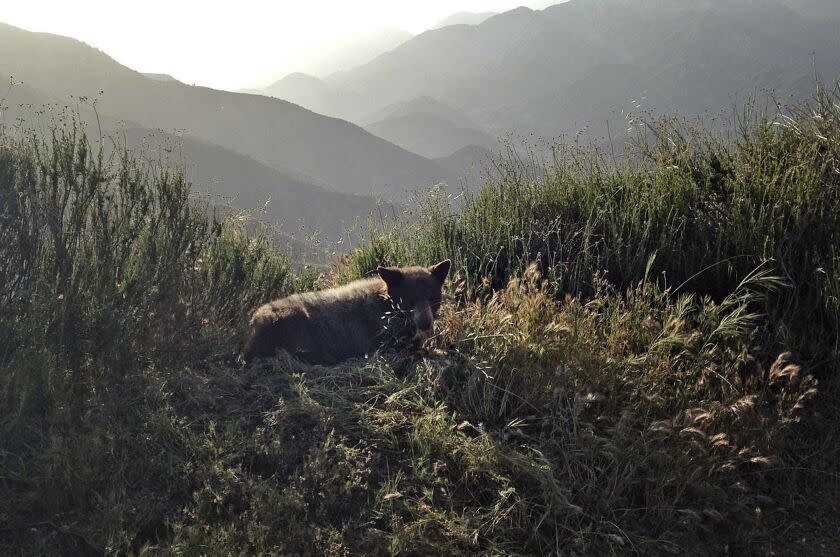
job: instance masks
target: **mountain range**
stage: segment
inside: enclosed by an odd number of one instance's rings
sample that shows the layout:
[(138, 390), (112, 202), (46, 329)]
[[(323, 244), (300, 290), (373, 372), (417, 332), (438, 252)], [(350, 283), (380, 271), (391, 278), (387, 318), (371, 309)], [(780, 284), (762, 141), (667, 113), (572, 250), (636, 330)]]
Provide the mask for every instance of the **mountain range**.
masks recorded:
[(376, 135), (408, 150), (432, 158), (447, 157), (466, 147), (476, 147), (491, 151), (498, 149), (499, 142), (476, 122), (456, 109), (430, 97), (420, 97), (389, 106), (366, 118), (370, 122), (364, 125), (365, 129)]
[(546, 137), (575, 133), (586, 126), (593, 136), (603, 134), (608, 120), (620, 131), (628, 114), (641, 110), (689, 116), (728, 108), (768, 88), (795, 99), (812, 94), (815, 74), (830, 82), (840, 77), (840, 3), (834, 0), (573, 0), (540, 10), (521, 8), (498, 14), (455, 14), (432, 29), (413, 37), (397, 33), (366, 52), (347, 57), (343, 71), (313, 75), (294, 73), (251, 95), (187, 85), (165, 74), (143, 74), (119, 64), (105, 53), (72, 38), (30, 32), (0, 23), (0, 80), (12, 75), (18, 84), (6, 96), (5, 124), (26, 113), (24, 105), (77, 103), (80, 96), (93, 103), (105, 131), (118, 131), (137, 144), (181, 143), (181, 152), (193, 166), (196, 180), (243, 208), (261, 207), (269, 197), (269, 217), (294, 232), (304, 224), (335, 238), (348, 223), (377, 208), (377, 197), (397, 203), (413, 191), (443, 182), (456, 192), (460, 179), (484, 163), (508, 133)]
[(6, 124), (27, 113), (25, 105), (78, 105), (84, 112), (87, 105), (77, 99), (84, 98), (95, 105), (105, 132), (131, 130), (131, 136), (160, 137), (176, 133), (184, 154), (194, 162), (201, 182), (213, 185), (214, 193), (232, 197), (242, 209), (260, 207), (271, 196), (270, 216), (295, 231), (303, 218), (312, 229), (326, 231), (333, 238), (343, 226), (375, 209), (378, 196), (397, 201), (415, 191), (444, 181), (455, 185), (468, 168), (453, 168), (449, 160), (435, 161), (408, 151), (378, 137), (349, 122), (317, 114), (289, 102), (258, 95), (240, 94), (187, 85), (161, 74), (145, 75), (123, 66), (100, 51), (72, 38), (30, 32), (0, 23), (0, 80), (6, 83), (11, 75), (16, 83), (6, 96)]
[(478, 25), (455, 25), (423, 33), (369, 63), (326, 79), (332, 88), (363, 96), (371, 106), (385, 106), (427, 95), (463, 112), (492, 132), (533, 132), (549, 136), (573, 132), (584, 126), (602, 125), (610, 113), (618, 120), (638, 104), (658, 112), (678, 111), (687, 115), (719, 110), (762, 88), (776, 88), (781, 94), (802, 95), (802, 83), (812, 84), (815, 70), (831, 81), (840, 74), (840, 21), (835, 0), (764, 0), (719, 1), (715, 0), (573, 0), (538, 11), (520, 8), (491, 17)]
[(320, 79), (301, 75), (289, 76), (263, 92), (361, 125), (374, 134), (418, 154), (436, 157), (473, 145), (494, 149), (500, 136), (534, 134), (548, 138), (585, 129), (595, 138), (606, 133), (608, 120), (620, 131), (629, 113), (642, 111), (689, 116), (725, 110), (772, 89), (781, 98), (801, 99), (813, 93), (816, 75), (831, 83), (840, 75), (840, 1), (831, 0), (696, 0), (572, 0), (540, 10), (519, 8), (500, 14), (457, 14), (367, 63)]
[[(115, 147), (125, 146), (136, 153), (184, 170), (188, 179), (195, 184), (194, 192), (204, 197), (214, 206), (226, 206), (258, 212), (265, 220), (278, 225), (288, 238), (316, 237), (332, 243), (344, 237), (357, 221), (375, 212), (388, 212), (394, 210), (388, 202), (371, 197), (339, 192), (320, 187), (300, 176), (273, 168), (241, 153), (185, 135), (143, 128), (135, 123), (95, 114), (90, 103), (80, 101), (74, 104), (52, 98), (22, 83), (17, 83), (0, 95), (0, 106), (5, 107), (0, 123), (8, 129), (16, 128), (48, 130), (53, 120), (68, 110), (86, 124), (86, 132), (94, 145), (99, 131), (94, 126), (98, 119), (106, 135), (104, 146), (110, 152)], [(305, 248), (297, 241), (299, 249)]]
[(149, 78), (119, 64), (105, 54), (82, 43), (65, 37), (23, 31), (6, 25), (0, 27), (0, 74), (12, 75), (38, 91), (48, 92), (53, 98), (65, 99), (73, 95), (96, 99), (101, 114), (117, 117), (149, 129), (180, 130), (184, 135), (218, 145), (249, 156), (273, 168), (307, 177), (315, 184), (346, 193), (398, 195), (405, 190), (450, 178), (446, 171), (433, 162), (385, 141), (348, 122), (314, 113), (291, 103), (258, 95), (240, 94)]

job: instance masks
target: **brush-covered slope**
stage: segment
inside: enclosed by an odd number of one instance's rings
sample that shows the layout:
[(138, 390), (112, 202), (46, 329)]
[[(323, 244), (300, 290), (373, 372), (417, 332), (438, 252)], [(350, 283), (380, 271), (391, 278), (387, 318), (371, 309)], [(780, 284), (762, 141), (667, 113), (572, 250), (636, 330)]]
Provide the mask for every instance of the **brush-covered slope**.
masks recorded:
[(744, 0), (737, 2), (657, 0), (573, 0), (539, 11), (520, 8), (495, 16), (475, 26), (452, 26), (424, 33), (358, 69), (333, 77), (332, 82), (358, 92), (384, 106), (427, 94), (496, 126), (496, 130), (553, 135), (575, 131), (583, 122), (600, 131), (608, 115), (631, 111), (641, 99), (643, 107), (661, 112), (679, 111), (688, 115), (729, 106), (765, 87), (775, 87), (781, 95), (804, 96), (814, 91), (803, 86), (816, 70), (831, 82), (840, 72), (838, 20), (808, 17), (778, 2)]
[(101, 52), (71, 38), (31, 32), (0, 24), (0, 72), (14, 76), (28, 85), (55, 98), (65, 99), (71, 94), (97, 100), (97, 107), (102, 114), (132, 121), (145, 128), (182, 131), (197, 138), (241, 153), (281, 170), (290, 169), (314, 178), (340, 192), (367, 194), (373, 192), (398, 195), (405, 191), (446, 179), (439, 167), (430, 161), (387, 142), (348, 122), (319, 115), (291, 103), (257, 95), (246, 95), (190, 86), (177, 82), (153, 80), (119, 64)]
[[(0, 378), (0, 555), (170, 554), (175, 555), (664, 555), (836, 555), (840, 550), (840, 468), (838, 367), (840, 200), (840, 102), (823, 97), (810, 108), (747, 124), (738, 143), (654, 121), (658, 139), (626, 165), (606, 161), (596, 153), (563, 152), (537, 175), (517, 156), (501, 163), (502, 174), (452, 212), (440, 198), (419, 204), (403, 225), (383, 229), (324, 274), (294, 273), (268, 237), (234, 217), (211, 221), (184, 179), (144, 160), (94, 158), (71, 124), (20, 136), (0, 135)], [(339, 284), (384, 264), (429, 263), (444, 256), (455, 260), (435, 335), (426, 345), (390, 349), (332, 367), (306, 365), (285, 354), (246, 366), (237, 360), (249, 310), (277, 296)]]

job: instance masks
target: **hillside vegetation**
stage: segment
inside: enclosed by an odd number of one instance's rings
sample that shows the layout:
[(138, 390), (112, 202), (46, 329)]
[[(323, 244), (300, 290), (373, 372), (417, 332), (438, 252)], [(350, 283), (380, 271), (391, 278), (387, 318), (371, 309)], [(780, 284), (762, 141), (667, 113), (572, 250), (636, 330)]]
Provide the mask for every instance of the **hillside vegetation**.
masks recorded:
[[(294, 272), (284, 256), (271, 249), (271, 235), (234, 215), (209, 217), (182, 176), (118, 153), (105, 159), (71, 121), (43, 136), (5, 134), (0, 141), (0, 409), (0, 554), (373, 555), (837, 554), (840, 491), (837, 365), (840, 310), (840, 101), (824, 93), (811, 107), (776, 116), (747, 118), (734, 141), (664, 121), (648, 127), (626, 158), (559, 146), (551, 165), (535, 165), (513, 152), (498, 163), (499, 174), (453, 211), (447, 198), (433, 196), (420, 201), (408, 227), (372, 227), (369, 240), (321, 275)], [(259, 303), (288, 292), (340, 283), (381, 264), (426, 263), (445, 256), (456, 263), (438, 333), (422, 350), (386, 352), (336, 367), (307, 366), (285, 356), (244, 367), (236, 358), (248, 311)]]

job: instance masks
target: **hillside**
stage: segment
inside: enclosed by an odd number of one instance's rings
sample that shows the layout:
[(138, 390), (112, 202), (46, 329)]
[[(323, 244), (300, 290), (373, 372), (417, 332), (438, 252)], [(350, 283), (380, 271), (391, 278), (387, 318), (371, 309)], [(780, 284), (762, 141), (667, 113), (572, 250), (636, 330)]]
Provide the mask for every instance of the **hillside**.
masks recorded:
[[(443, 9), (430, 3), (278, 3), (271, 18), (268, 4), (139, 5), (157, 24), (136, 25), (149, 39), (134, 48), (177, 49), (216, 70), (241, 31), (259, 38), (250, 64), (310, 64), (264, 90), (240, 94), (187, 85), (165, 74), (142, 74), (77, 40), (0, 25), (0, 557), (675, 557), (839, 557), (840, 546), (840, 0), (569, 0), (538, 10), (551, 0), (534, 0), (502, 14), (458, 12), (417, 37), (380, 25)], [(122, 32), (126, 5), (52, 4), (43, 19), (73, 17), (106, 33)], [(327, 37), (321, 53), (271, 49), (292, 32)], [(350, 343), (374, 347), (336, 364), (308, 364)], [(175, 32), (193, 24), (220, 47), (209, 53)], [(256, 310), (268, 358), (247, 358)], [(380, 29), (350, 48), (346, 37), (364, 24)], [(446, 280), (417, 269), (445, 260)], [(257, 20), (266, 25), (233, 29), (230, 22)], [(468, 7), (494, 9), (504, 3), (487, 0)]]
[(456, 12), (438, 22), (431, 28), (432, 30), (454, 25), (477, 25), (497, 14), (496, 12)]
[(236, 208), (260, 212), (259, 217), (277, 225), (288, 234), (302, 241), (312, 236), (325, 243), (326, 250), (335, 250), (337, 240), (346, 239), (345, 230), (353, 229), (354, 234), (361, 233), (357, 225), (364, 225), (368, 217), (381, 210), (387, 213), (392, 211), (388, 203), (379, 204), (374, 198), (331, 191), (314, 185), (301, 177), (290, 176), (233, 151), (194, 139), (144, 129), (130, 128), (119, 131), (115, 136), (125, 139), (127, 146), (135, 152), (141, 151), (152, 157), (164, 155), (176, 166), (183, 166), (196, 191), (211, 194), (212, 198)]
[[(156, 160), (92, 157), (71, 121), (30, 134), (0, 136), (0, 373), (0, 555), (55, 556), (118, 554), (209, 555), (625, 555), (837, 555), (840, 550), (840, 356), (837, 342), (840, 325), (840, 172), (840, 89), (805, 106), (745, 122), (738, 141), (668, 119), (646, 122), (658, 135), (627, 161), (607, 161), (596, 152), (560, 151), (540, 175), (513, 153), (481, 189), (458, 199), (422, 198), (400, 222), (371, 230), (368, 238), (323, 273), (303, 267), (297, 273), (263, 230), (235, 216), (211, 217), (180, 174), (158, 172)], [(238, 357), (250, 310), (278, 296), (341, 284), (382, 265), (426, 264), (450, 256), (454, 267), (434, 335), (426, 344), (392, 347), (334, 366), (309, 366), (284, 353), (246, 366)]]
[(781, 3), (791, 8), (804, 17), (811, 19), (840, 19), (840, 4), (832, 0), (780, 0)]
[(143, 73), (144, 76), (151, 79), (159, 81), (178, 81), (172, 76), (168, 74), (160, 73)]
[(421, 96), (389, 105), (368, 115), (360, 124), (367, 126), (391, 118), (397, 118), (419, 114), (428, 114), (440, 119), (445, 119), (462, 128), (472, 128), (480, 131), (483, 126), (468, 116), (464, 112), (429, 96)]
[[(660, 113), (671, 112), (693, 115), (726, 107), (769, 86), (783, 95), (801, 98), (813, 92), (803, 84), (812, 82), (814, 69), (830, 82), (840, 74), (840, 62), (835, 55), (840, 48), (837, 20), (802, 16), (803, 12), (818, 13), (800, 1), (800, 13), (774, 1), (734, 2), (697, 2), (618, 0), (575, 0), (538, 11), (520, 8), (493, 17), (478, 25), (446, 27), (424, 33), (363, 66), (331, 78), (329, 83), (355, 91), (383, 107), (425, 95), (441, 100), (481, 122), (493, 123), (495, 132), (514, 131), (554, 136), (562, 132), (573, 132), (586, 123), (598, 136), (603, 132), (605, 115), (613, 115), (619, 125), (625, 113), (635, 109), (634, 101), (643, 100), (642, 106)], [(824, 8), (837, 5), (823, 0)]]
[[(311, 236), (325, 243), (321, 247), (328, 250), (335, 249), (335, 242), (343, 237), (345, 229), (354, 227), (357, 221), (364, 223), (370, 214), (381, 209), (380, 203), (372, 197), (341, 193), (316, 185), (311, 178), (288, 171), (281, 171), (234, 151), (187, 136), (142, 128), (133, 123), (100, 116), (99, 121), (109, 149), (113, 142), (129, 147), (136, 155), (165, 159), (171, 167), (186, 170), (187, 176), (195, 185), (196, 191), (209, 195), (213, 202), (246, 211), (258, 211), (266, 221), (276, 225), (286, 234), (302, 240)], [(13, 129), (20, 120), (24, 128), (47, 129), (55, 117), (61, 117), (65, 104), (22, 84), (16, 84), (6, 92), (2, 104), (5, 108), (3, 119), (7, 129)], [(94, 134), (99, 131), (94, 127), (97, 117), (87, 104), (71, 105), (70, 110), (87, 123), (88, 133)]]
[(497, 175), (492, 163), (498, 156), (498, 151), (492, 151), (479, 146), (472, 145), (461, 149), (445, 157), (435, 159), (438, 164), (449, 169), (459, 177), (459, 184), (466, 186), (466, 190), (474, 190), (476, 186), (482, 184), (487, 177)]
[(407, 150), (429, 158), (446, 157), (465, 147), (476, 146), (492, 149), (496, 148), (498, 142), (490, 135), (477, 129), (460, 127), (452, 121), (427, 112), (417, 112), (405, 115), (391, 117), (364, 127), (367, 131)]
[(324, 81), (311, 75), (299, 73), (294, 73), (288, 75), (260, 91), (259, 93), (291, 102), (319, 114), (340, 118), (356, 123), (367, 110), (363, 97), (345, 89), (336, 88)]
[(238, 94), (150, 79), (117, 63), (103, 53), (73, 39), (45, 34), (28, 32), (0, 24), (0, 73), (5, 73), (54, 98), (65, 99), (72, 95), (96, 99), (101, 114), (133, 122), (144, 128), (182, 131), (189, 136), (233, 150), (282, 171), (290, 170), (311, 177), (337, 191), (354, 194), (380, 193), (393, 196), (449, 178), (435, 163), (389, 143), (348, 122), (319, 115), (291, 103), (257, 95)]
[[(484, 126), (457, 109), (428, 96), (424, 96), (393, 104), (369, 114), (360, 123), (370, 132), (408, 150), (430, 158), (448, 157), (457, 151), (469, 147), (478, 147), (497, 152), (500, 141), (485, 130)], [(462, 170), (467, 167), (453, 166), (457, 170)]]

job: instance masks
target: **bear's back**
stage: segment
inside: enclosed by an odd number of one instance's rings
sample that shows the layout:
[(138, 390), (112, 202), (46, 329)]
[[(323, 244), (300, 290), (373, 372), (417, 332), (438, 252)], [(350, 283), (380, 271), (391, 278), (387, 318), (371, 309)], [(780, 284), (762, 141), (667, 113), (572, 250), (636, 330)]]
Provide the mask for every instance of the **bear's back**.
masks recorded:
[(256, 310), (251, 319), (249, 336), (244, 353), (247, 362), (256, 357), (271, 357), (279, 349), (284, 349), (306, 361), (314, 363), (333, 363), (355, 356), (361, 356), (376, 349), (389, 331), (387, 325), (389, 313), (394, 310), (386, 295), (381, 280), (367, 279), (336, 288), (323, 291), (297, 294), (265, 304)]

